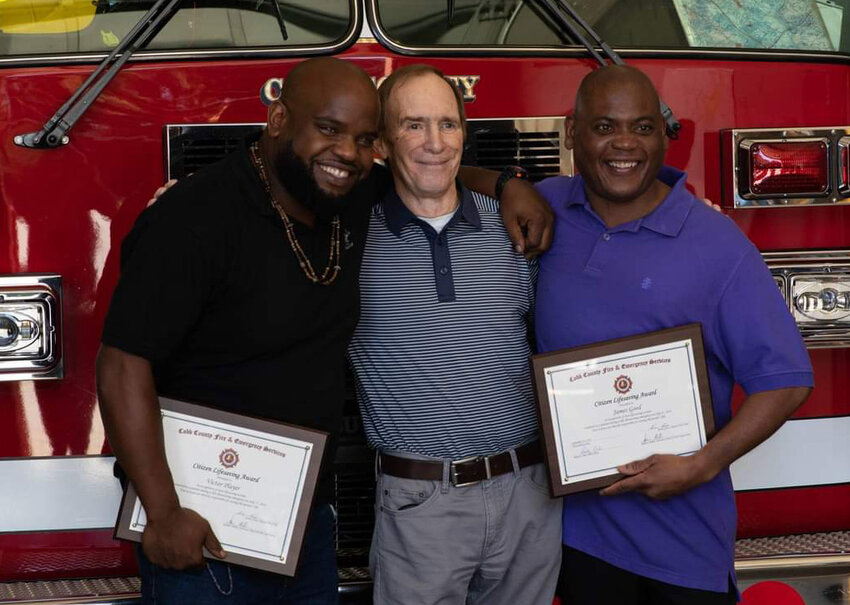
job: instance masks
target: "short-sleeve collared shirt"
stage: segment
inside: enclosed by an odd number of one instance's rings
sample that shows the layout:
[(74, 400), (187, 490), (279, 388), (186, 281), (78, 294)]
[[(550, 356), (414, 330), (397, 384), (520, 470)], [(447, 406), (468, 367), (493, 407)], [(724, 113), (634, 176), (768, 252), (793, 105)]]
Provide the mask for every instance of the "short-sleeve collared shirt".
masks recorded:
[[(538, 188), (556, 212), (555, 242), (541, 261), (537, 293), (536, 338), (540, 353), (697, 322), (701, 322), (717, 428), (730, 422), (732, 389), (736, 381), (749, 393), (814, 384), (808, 355), (794, 321), (758, 251), (729, 218), (709, 208), (685, 189), (686, 174), (666, 167), (658, 177), (672, 188), (664, 201), (645, 217), (610, 229), (589, 206), (582, 177), (558, 177), (541, 182)], [(604, 498), (591, 491), (565, 498), (564, 543), (645, 577), (692, 588), (725, 592), (734, 576), (733, 552), (736, 529), (736, 512), (730, 475), (727, 469), (712, 480), (678, 496), (658, 502), (636, 493)]]
[(356, 379), (363, 424), (370, 445), (379, 450), (399, 450), (433, 457), (457, 459), (500, 452), (533, 440), (537, 435), (537, 421), (530, 377), (527, 320), (533, 308), (533, 268), (513, 249), (503, 225), (498, 201), (472, 192), (459, 184), (459, 206), (449, 222), (439, 233), (407, 208), (394, 190), (373, 207), (360, 277), (361, 317), (348, 352)]

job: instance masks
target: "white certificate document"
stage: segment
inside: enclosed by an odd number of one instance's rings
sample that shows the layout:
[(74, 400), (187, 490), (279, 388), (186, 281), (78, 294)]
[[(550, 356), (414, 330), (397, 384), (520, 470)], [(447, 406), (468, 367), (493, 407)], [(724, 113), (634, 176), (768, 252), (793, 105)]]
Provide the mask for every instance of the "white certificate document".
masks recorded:
[[(304, 439), (256, 428), (273, 423), (238, 416), (214, 410), (201, 416), (165, 406), (166, 402), (179, 404), (184, 409), (205, 409), (182, 402), (161, 399), (163, 436), (167, 461), (181, 506), (195, 511), (207, 520), (231, 561), (291, 575), (285, 571), (293, 568), (290, 558), (297, 559), (324, 441), (318, 447), (311, 431), (284, 425), (273, 425), (309, 437)], [(126, 530), (137, 533), (139, 541), (147, 523), (143, 506), (133, 490), (131, 503), (126, 501), (122, 508), (127, 511)], [(240, 424), (224, 421), (239, 417)], [(305, 502), (305, 490), (309, 491), (310, 498)], [(292, 547), (297, 536), (297, 548)], [(123, 521), (119, 517), (119, 531)]]
[(693, 343), (690, 338), (547, 367), (544, 371), (560, 482), (566, 485), (616, 474), (617, 466), (655, 454), (688, 455), (706, 445), (707, 439)]

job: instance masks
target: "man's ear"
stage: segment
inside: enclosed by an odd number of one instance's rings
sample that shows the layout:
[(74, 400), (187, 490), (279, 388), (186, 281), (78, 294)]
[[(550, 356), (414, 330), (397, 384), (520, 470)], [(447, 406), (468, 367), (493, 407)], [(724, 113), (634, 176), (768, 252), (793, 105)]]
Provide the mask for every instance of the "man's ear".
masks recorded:
[(289, 111), (282, 101), (276, 100), (269, 105), (267, 116), (267, 131), (271, 138), (277, 138), (285, 131), (288, 120), (290, 116)]
[(575, 135), (575, 114), (568, 114), (564, 119), (564, 145), (565, 149), (570, 150), (574, 149)]

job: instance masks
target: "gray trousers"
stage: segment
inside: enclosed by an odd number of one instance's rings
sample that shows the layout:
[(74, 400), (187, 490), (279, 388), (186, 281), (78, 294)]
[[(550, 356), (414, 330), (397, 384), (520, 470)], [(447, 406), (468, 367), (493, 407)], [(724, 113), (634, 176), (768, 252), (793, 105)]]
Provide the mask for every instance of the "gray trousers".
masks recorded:
[(379, 473), (376, 490), (376, 520), (370, 556), (370, 567), (374, 582), (374, 605), (551, 605), (554, 597), (561, 559), (562, 501), (549, 496), (545, 467), (541, 463), (517, 470), (514, 458), (515, 471), (466, 487), (454, 487), (445, 481), (412, 480)]

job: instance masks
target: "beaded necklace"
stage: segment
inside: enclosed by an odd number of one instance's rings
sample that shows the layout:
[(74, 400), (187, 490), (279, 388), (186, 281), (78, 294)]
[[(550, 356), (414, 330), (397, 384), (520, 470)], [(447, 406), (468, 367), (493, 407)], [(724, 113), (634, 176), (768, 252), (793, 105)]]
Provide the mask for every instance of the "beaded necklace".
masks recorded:
[(250, 146), (250, 154), (252, 162), (259, 175), (271, 204), (275, 208), (283, 222), (290, 246), (296, 257), (302, 270), (308, 279), (314, 283), (327, 286), (333, 283), (341, 271), (340, 243), (340, 220), (338, 215), (333, 216), (332, 223), (328, 264), (321, 275), (317, 275), (309, 259), (303, 250), (295, 235), (292, 221), (274, 197), (264, 164), (261, 160), (257, 142)]

